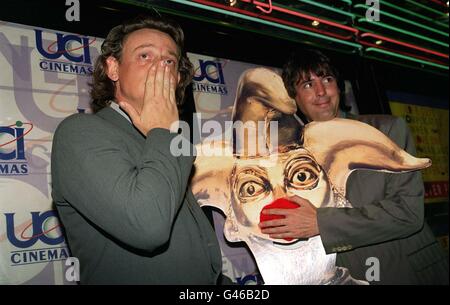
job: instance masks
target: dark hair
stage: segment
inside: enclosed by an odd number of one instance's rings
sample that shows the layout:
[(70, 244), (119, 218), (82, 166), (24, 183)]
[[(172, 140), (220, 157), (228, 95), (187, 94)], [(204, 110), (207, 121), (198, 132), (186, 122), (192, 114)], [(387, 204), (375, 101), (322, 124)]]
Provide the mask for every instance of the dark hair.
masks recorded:
[(95, 62), (93, 76), (93, 82), (90, 84), (91, 88), (90, 94), (92, 99), (91, 106), (93, 111), (96, 112), (109, 105), (109, 101), (115, 99), (115, 83), (107, 76), (107, 66), (106, 61), (109, 56), (114, 56), (120, 63), (124, 43), (128, 35), (138, 30), (147, 28), (157, 30), (167, 34), (172, 38), (178, 47), (180, 56), (178, 70), (180, 74), (180, 80), (176, 89), (176, 100), (179, 109), (184, 101), (185, 90), (191, 81), (193, 76), (193, 68), (192, 64), (189, 60), (184, 49), (184, 34), (181, 28), (177, 23), (159, 16), (139, 16), (134, 19), (127, 21), (122, 24), (115, 27), (109, 32), (101, 47), (101, 53)]
[(349, 111), (351, 108), (345, 105), (345, 85), (343, 80), (341, 80), (339, 72), (328, 57), (318, 50), (307, 49), (305, 50), (297, 51), (292, 53), (283, 67), (282, 78), (289, 95), (293, 98), (295, 98), (297, 85), (300, 80), (309, 78), (311, 73), (313, 73), (320, 77), (329, 75), (334, 77), (336, 79), (338, 87), (340, 91), (340, 100), (339, 107), (344, 111)]

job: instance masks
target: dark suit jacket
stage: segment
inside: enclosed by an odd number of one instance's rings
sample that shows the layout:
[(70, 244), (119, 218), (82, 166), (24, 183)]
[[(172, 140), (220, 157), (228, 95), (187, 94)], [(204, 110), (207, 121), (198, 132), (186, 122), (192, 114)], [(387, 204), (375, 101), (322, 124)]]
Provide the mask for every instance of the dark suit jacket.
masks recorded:
[(68, 244), (73, 256), (80, 260), (81, 283), (88, 284), (215, 284), (221, 272), (221, 253), (215, 234), (210, 224), (187, 187), (194, 157), (174, 157), (170, 151), (170, 144), (175, 135), (164, 129), (153, 129), (144, 138), (126, 119), (113, 109), (108, 107), (95, 114), (77, 114), (69, 117), (60, 124), (54, 136), (52, 156), (52, 195), (66, 232)]
[[(389, 174), (371, 171), (359, 170), (352, 173), (347, 181), (346, 196), (354, 208), (318, 208), (318, 217), (319, 229), (323, 244), (327, 253), (338, 252), (336, 265), (348, 268), (353, 277), (359, 279), (366, 279), (366, 273), (370, 267), (375, 265), (367, 258), (376, 257), (380, 262), (379, 282), (374, 281), (370, 284), (449, 284), (448, 265), (448, 257), (445, 253), (424, 221), (423, 183), (420, 171), (401, 174)], [(402, 148), (415, 156), (415, 149), (413, 140), (405, 122), (401, 119), (385, 115), (359, 116), (353, 118), (374, 126), (388, 136)], [(374, 275), (370, 269), (369, 274)]]

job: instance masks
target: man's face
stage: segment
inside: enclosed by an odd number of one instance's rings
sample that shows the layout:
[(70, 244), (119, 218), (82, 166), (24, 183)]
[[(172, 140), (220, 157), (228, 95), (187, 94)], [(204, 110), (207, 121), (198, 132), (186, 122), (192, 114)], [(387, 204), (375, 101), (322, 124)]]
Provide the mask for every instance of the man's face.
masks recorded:
[(340, 92), (336, 80), (333, 76), (327, 75), (320, 77), (311, 72), (309, 76), (305, 75), (301, 77), (296, 87), (296, 95), (295, 100), (302, 113), (311, 121), (325, 121), (333, 119), (337, 116), (339, 103), (339, 96)]
[(178, 66), (179, 51), (175, 42), (168, 34), (152, 29), (140, 29), (130, 34), (124, 41), (120, 62), (112, 56), (107, 59), (108, 71), (108, 76), (111, 80), (116, 81), (116, 87), (115, 96), (118, 101), (124, 101), (129, 103), (135, 107), (139, 112), (142, 108), (145, 89), (145, 84), (150, 66), (154, 63), (159, 64), (162, 62), (166, 65), (170, 66), (170, 71), (179, 82), (179, 75), (177, 74)]

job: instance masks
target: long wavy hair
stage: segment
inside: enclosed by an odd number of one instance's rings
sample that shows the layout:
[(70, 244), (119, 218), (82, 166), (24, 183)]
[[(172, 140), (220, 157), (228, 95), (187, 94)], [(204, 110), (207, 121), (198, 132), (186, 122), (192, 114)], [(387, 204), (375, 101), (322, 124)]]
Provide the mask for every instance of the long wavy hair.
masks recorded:
[(124, 43), (129, 34), (141, 29), (153, 29), (168, 34), (174, 41), (178, 47), (180, 56), (178, 70), (180, 74), (180, 80), (176, 89), (176, 100), (179, 110), (184, 102), (184, 96), (186, 88), (192, 80), (193, 74), (193, 68), (192, 64), (189, 60), (184, 49), (184, 35), (183, 31), (179, 25), (173, 21), (157, 16), (139, 16), (113, 28), (108, 34), (101, 47), (101, 53), (95, 62), (90, 94), (92, 99), (91, 106), (94, 113), (109, 105), (110, 101), (115, 99), (115, 83), (107, 76), (107, 65), (106, 61), (109, 56), (112, 56), (120, 62)]

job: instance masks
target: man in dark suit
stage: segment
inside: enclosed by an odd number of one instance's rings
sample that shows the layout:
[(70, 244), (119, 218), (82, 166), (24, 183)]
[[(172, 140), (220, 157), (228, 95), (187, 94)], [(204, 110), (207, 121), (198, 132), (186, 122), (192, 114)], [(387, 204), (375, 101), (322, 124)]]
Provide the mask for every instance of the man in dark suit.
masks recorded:
[(113, 28), (102, 45), (102, 52), (95, 65), (91, 95), (94, 114), (77, 114), (69, 117), (60, 124), (54, 136), (52, 159), (52, 195), (66, 233), (72, 256), (79, 258), (82, 284), (216, 284), (221, 278), (221, 256), (218, 242), (210, 224), (193, 197), (188, 182), (194, 158), (190, 156), (174, 156), (170, 151), (171, 141), (178, 135), (170, 131), (177, 131), (178, 109), (182, 102), (185, 88), (192, 78), (193, 70), (183, 48), (184, 38), (181, 27), (160, 17), (141, 17)]
[[(402, 174), (390, 174), (371, 171), (356, 171), (348, 178), (346, 198), (354, 208), (315, 208), (308, 200), (301, 198), (290, 198), (299, 204), (301, 208), (286, 210), (273, 210), (269, 213), (286, 216), (284, 219), (262, 222), (260, 226), (263, 232), (274, 238), (307, 238), (320, 235), (326, 253), (337, 253), (337, 265), (348, 268), (354, 278), (365, 280), (372, 284), (448, 284), (448, 260), (429, 228), (424, 221), (424, 192), (420, 171)], [(319, 51), (307, 50), (301, 53), (294, 53), (284, 66), (283, 73), (283, 80), (290, 96), (295, 99), (300, 111), (300, 115), (306, 123), (312, 121), (326, 121), (338, 117), (359, 120), (375, 127), (392, 139), (398, 146), (415, 156), (414, 143), (406, 124), (402, 119), (386, 115), (351, 116), (339, 109), (341, 91), (338, 86), (339, 74), (328, 58)]]

